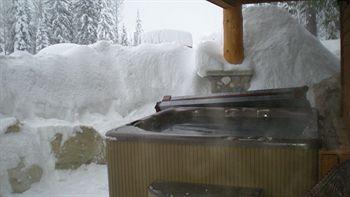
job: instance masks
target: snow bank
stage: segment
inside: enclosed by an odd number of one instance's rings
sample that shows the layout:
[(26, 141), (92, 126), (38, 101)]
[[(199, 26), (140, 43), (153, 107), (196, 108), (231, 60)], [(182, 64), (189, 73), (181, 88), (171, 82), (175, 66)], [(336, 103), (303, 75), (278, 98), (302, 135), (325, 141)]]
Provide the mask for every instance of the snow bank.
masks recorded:
[[(25, 52), (17, 52), (9, 56), (0, 56), (0, 180), (0, 195), (6, 195), (12, 192), (8, 180), (7, 169), (16, 167), (21, 158), (25, 157), (26, 165), (38, 164), (45, 172), (41, 182), (51, 181), (50, 177), (56, 176), (54, 157), (51, 152), (50, 142), (57, 132), (63, 135), (63, 142), (73, 136), (75, 127), (81, 125), (94, 127), (103, 136), (106, 131), (147, 115), (154, 113), (155, 102), (168, 94), (174, 95), (193, 94), (192, 84), (194, 74), (193, 52), (190, 48), (177, 44), (165, 44), (153, 45), (145, 44), (135, 47), (124, 47), (106, 42), (100, 42), (87, 46), (72, 44), (61, 44), (48, 47), (34, 56)], [(5, 134), (7, 126), (14, 124), (17, 118), (24, 124), (20, 132)]]
[[(254, 68), (255, 74), (251, 82), (250, 90), (262, 89), (291, 87), (315, 84), (339, 71), (340, 60), (331, 53), (313, 36), (288, 13), (284, 10), (273, 7), (250, 7), (244, 10), (244, 37), (245, 59), (242, 65), (236, 66), (241, 69), (250, 68)], [(222, 57), (222, 47), (221, 38), (216, 41), (207, 41), (202, 43), (197, 50), (196, 59), (197, 72), (204, 77), (206, 71), (219, 68), (224, 69), (230, 69), (229, 65)]]
[(107, 197), (109, 196), (107, 171), (107, 167), (104, 165), (97, 165), (93, 164), (88, 166), (83, 166), (78, 169), (74, 171), (68, 170), (57, 171), (56, 175), (48, 178), (46, 182), (43, 181), (38, 184), (33, 185), (32, 189), (22, 194), (14, 194), (13, 197), (63, 197), (74, 196), (81, 197), (85, 196), (94, 197)]
[[(75, 182), (71, 181), (71, 177), (70, 172), (55, 171), (55, 158), (52, 152), (50, 143), (54, 138), (57, 133), (62, 134), (62, 144), (70, 138), (75, 136), (76, 127), (81, 125), (92, 126), (104, 136), (105, 131), (118, 127), (135, 120), (149, 115), (154, 112), (154, 104), (153, 102), (138, 109), (134, 109), (126, 117), (122, 117), (114, 112), (106, 115), (98, 114), (84, 114), (78, 121), (72, 122), (63, 120), (38, 118), (32, 119), (27, 119), (23, 121), (21, 131), (17, 133), (4, 134), (0, 134), (0, 196), (11, 196), (11, 187), (8, 178), (7, 170), (16, 167), (23, 157), (26, 167), (34, 164), (40, 166), (44, 172), (41, 182), (37, 185), (32, 185), (32, 189), (24, 193), (23, 196), (31, 196), (35, 194), (46, 196), (49, 194), (55, 195), (61, 192), (66, 195), (68, 191), (62, 190), (56, 186), (58, 182), (65, 187), (72, 185), (70, 192), (73, 194), (78, 191), (75, 184), (80, 181)], [(15, 123), (17, 120), (12, 117), (0, 117), (0, 125), (3, 129), (8, 125)], [(73, 173), (77, 174), (85, 173), (84, 167)], [(96, 174), (106, 179), (107, 174)], [(86, 184), (91, 184), (91, 181), (82, 181)], [(102, 192), (108, 192), (108, 188), (104, 188)], [(97, 168), (105, 170), (106, 167), (102, 166)], [(101, 183), (106, 184), (108, 179), (102, 181)], [(61, 180), (65, 178), (70, 180)], [(91, 187), (93, 190), (97, 187)], [(76, 179), (80, 179), (77, 175)], [(90, 178), (90, 175), (85, 176)], [(22, 197), (22, 194), (17, 195)], [(93, 192), (99, 192), (94, 190)]]
[(192, 47), (193, 45), (193, 41), (191, 33), (183, 31), (166, 29), (164, 30), (159, 30), (155, 31), (147, 32), (141, 35), (141, 42), (144, 43), (152, 44), (169, 43), (176, 43), (180, 44), (184, 46)]
[(37, 135), (34, 133), (32, 129), (28, 127), (24, 127), (19, 133), (13, 133), (9, 134), (1, 135), (0, 140), (0, 195), (8, 196), (11, 192), (11, 188), (10, 184), (8, 180), (8, 175), (7, 170), (13, 168), (17, 166), (22, 159), (26, 167), (30, 166), (34, 164), (39, 165), (45, 172), (44, 176), (48, 176), (47, 172), (52, 159), (44, 152), (49, 151), (48, 146), (44, 146), (41, 142)]
[(70, 121), (76, 121), (85, 114), (104, 114), (116, 112), (124, 116), (133, 110), (150, 102), (154, 102), (167, 94), (184, 94), (190, 92), (190, 85), (194, 70), (192, 62), (192, 49), (176, 44), (144, 45), (127, 48), (105, 42), (100, 42), (93, 45), (87, 46), (68, 44), (61, 44), (48, 47), (35, 56), (25, 53), (18, 52), (14, 55), (0, 58), (0, 87), (0, 110), (3, 114), (16, 117), (21, 119), (35, 117), (60, 119)]
[(335, 55), (340, 58), (341, 53), (340, 46), (340, 39), (335, 39), (337, 40), (326, 40), (322, 41), (322, 44), (330, 51)]

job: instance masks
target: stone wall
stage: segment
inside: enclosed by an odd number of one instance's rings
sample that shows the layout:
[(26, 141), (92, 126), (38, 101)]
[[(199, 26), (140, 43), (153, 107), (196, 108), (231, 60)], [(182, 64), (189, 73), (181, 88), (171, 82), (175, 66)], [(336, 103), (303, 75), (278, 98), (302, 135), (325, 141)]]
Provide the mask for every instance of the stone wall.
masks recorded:
[(223, 71), (217, 70), (219, 71), (207, 71), (207, 77), (209, 80), (211, 84), (211, 92), (214, 93), (235, 93), (244, 92), (248, 90), (250, 86), (250, 82), (253, 75), (253, 71), (251, 70), (235, 70)]

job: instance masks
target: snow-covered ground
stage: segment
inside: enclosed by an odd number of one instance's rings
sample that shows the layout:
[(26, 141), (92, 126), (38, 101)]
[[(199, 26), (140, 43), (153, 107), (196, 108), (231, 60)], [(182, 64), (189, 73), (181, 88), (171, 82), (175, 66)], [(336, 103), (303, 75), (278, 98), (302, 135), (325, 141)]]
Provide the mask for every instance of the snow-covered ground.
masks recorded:
[(22, 194), (15, 194), (11, 196), (16, 197), (105, 197), (109, 196), (108, 193), (108, 186), (107, 167), (104, 165), (98, 165), (92, 164), (87, 166), (83, 166), (76, 170), (62, 170), (58, 171), (48, 179), (37, 184), (33, 184), (32, 189)]
[[(135, 47), (124, 47), (103, 41), (92, 45), (84, 46), (72, 44), (61, 44), (48, 47), (34, 56), (24, 52), (17, 52), (9, 56), (0, 56), (0, 196), (12, 196), (6, 170), (17, 165), (21, 157), (25, 156), (28, 164), (39, 164), (44, 171), (42, 180), (25, 193), (13, 195), (17, 197), (28, 196), (108, 196), (106, 167), (93, 164), (73, 171), (62, 171), (54, 170), (54, 160), (50, 149), (49, 142), (58, 130), (65, 134), (64, 138), (69, 138), (75, 125), (93, 126), (103, 137), (108, 130), (153, 113), (155, 103), (164, 95), (178, 95), (208, 93), (209, 89), (204, 79), (198, 77), (196, 73), (204, 75), (206, 70), (215, 69), (239, 69), (252, 68), (255, 72), (251, 89), (277, 88), (310, 85), (339, 72), (339, 59), (324, 47), (318, 40), (313, 37), (286, 12), (275, 8), (267, 7), (256, 8), (252, 7), (244, 11), (244, 35), (246, 60), (242, 65), (229, 65), (222, 57), (222, 39), (209, 37), (198, 48), (192, 49), (176, 43), (145, 44)], [(22, 123), (22, 129), (20, 133), (5, 134), (5, 129), (9, 124), (13, 124), (16, 119)]]

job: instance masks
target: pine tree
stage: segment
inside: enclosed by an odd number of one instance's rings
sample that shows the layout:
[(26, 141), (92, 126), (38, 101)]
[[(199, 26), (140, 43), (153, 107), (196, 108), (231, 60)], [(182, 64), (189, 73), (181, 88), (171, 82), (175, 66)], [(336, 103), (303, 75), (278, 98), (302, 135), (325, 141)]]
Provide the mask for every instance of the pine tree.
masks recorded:
[(48, 18), (46, 12), (43, 12), (41, 17), (39, 20), (37, 33), (36, 40), (36, 50), (37, 52), (50, 45), (50, 38), (49, 29), (47, 25), (48, 23)]
[(72, 23), (73, 18), (72, 13), (70, 9), (71, 7), (70, 2), (72, 1), (66, 0), (47, 0), (46, 4), (45, 5), (44, 12), (47, 12), (47, 16), (49, 17), (49, 20), (45, 21), (48, 26), (50, 26), (51, 30), (51, 37), (50, 41), (52, 44), (61, 43), (69, 43), (73, 41), (73, 21)]
[(142, 24), (142, 20), (140, 19), (140, 15), (138, 10), (137, 12), (136, 25), (136, 29), (134, 33), (134, 46), (136, 46), (140, 44), (141, 42), (141, 35), (143, 31)]
[(100, 11), (100, 7), (99, 2), (101, 1), (89, 0), (84, 0), (82, 1), (77, 1), (74, 6), (75, 12), (76, 30), (77, 36), (76, 43), (81, 44), (91, 44), (96, 42), (97, 40), (97, 33)]
[(14, 52), (14, 47), (16, 32), (15, 33), (16, 21), (16, 14), (15, 1), (11, 0), (12, 1), (0, 1), (2, 4), (2, 14), (0, 18), (1, 19), (4, 21), (4, 30), (3, 28), (4, 42), (5, 43), (4, 50), (6, 55)]
[(121, 21), (121, 13), (124, 1), (125, 0), (115, 0), (114, 9), (115, 15), (114, 13), (115, 19), (114, 33), (115, 37), (114, 42), (119, 44), (121, 43), (120, 38), (120, 34), (119, 30), (120, 30), (119, 26)]
[(0, 1), (0, 53), (4, 52), (5, 38), (5, 27), (6, 29), (5, 25), (4, 14), (4, 2)]
[(322, 34), (320, 36), (327, 39), (335, 39), (339, 37), (339, 7), (337, 4), (337, 0), (312, 0), (308, 1), (299, 1), (284, 3), (283, 7), (287, 9), (290, 13), (298, 19), (300, 23), (304, 25), (313, 35), (318, 36), (318, 34)]
[(3, 31), (0, 27), (0, 53), (3, 53), (4, 52), (4, 48), (3, 50), (5, 44), (4, 41), (3, 34), (2, 33)]
[(121, 37), (121, 45), (126, 46), (130, 45), (129, 44), (127, 32), (125, 25), (123, 25)]
[(319, 3), (320, 10), (318, 16), (320, 18), (319, 22), (321, 38), (322, 37), (325, 39), (338, 39), (340, 35), (340, 22), (339, 18), (340, 12), (340, 8), (338, 4), (337, 0), (320, 0)]
[(1, 28), (3, 28), (1, 24), (0, 25), (1, 25), (0, 30), (0, 53), (4, 52), (4, 48), (3, 50), (5, 44), (4, 40), (3, 29)]
[(30, 14), (28, 0), (14, 0), (14, 5), (16, 21), (15, 26), (15, 41), (14, 46), (15, 50), (30, 51), (30, 37), (29, 30), (30, 18)]
[(102, 8), (101, 9), (100, 20), (98, 26), (98, 39), (101, 40), (110, 40), (114, 41), (115, 39), (115, 33), (113, 29), (116, 25), (115, 18), (113, 15), (114, 14), (113, 10), (112, 1), (110, 0), (101, 0), (101, 4)]

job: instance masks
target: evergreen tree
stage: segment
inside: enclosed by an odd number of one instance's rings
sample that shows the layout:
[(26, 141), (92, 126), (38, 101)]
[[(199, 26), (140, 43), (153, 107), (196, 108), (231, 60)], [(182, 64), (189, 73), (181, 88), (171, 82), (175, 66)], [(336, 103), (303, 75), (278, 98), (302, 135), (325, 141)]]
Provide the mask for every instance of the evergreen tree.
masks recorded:
[(298, 19), (300, 23), (304, 25), (313, 35), (318, 36), (320, 33), (320, 37), (327, 39), (334, 39), (339, 38), (339, 31), (340, 27), (339, 22), (339, 7), (336, 0), (311, 0), (309, 1), (293, 1), (284, 3), (283, 7), (287, 9), (290, 13)]
[[(42, 22), (45, 22), (47, 26), (50, 26), (51, 30), (51, 38), (50, 42), (53, 44), (60, 43), (69, 43), (73, 41), (73, 24), (72, 20), (73, 18), (72, 13), (70, 9), (71, 8), (70, 3), (72, 1), (66, 0), (48, 0), (45, 5), (43, 12), (47, 12), (47, 14), (46, 14), (49, 18), (49, 20), (45, 20)], [(80, 2), (86, 2), (84, 1), (77, 1)]]
[(2, 4), (2, 13), (1, 18), (4, 22), (4, 31), (3, 29), (5, 48), (4, 46), (5, 54), (10, 54), (15, 51), (14, 50), (15, 39), (16, 33), (15, 29), (16, 25), (16, 12), (15, 1), (13, 0), (11, 1), (0, 1)]
[(102, 8), (101, 7), (100, 21), (98, 25), (98, 39), (101, 40), (110, 40), (114, 41), (115, 39), (115, 34), (114, 29), (116, 25), (115, 18), (113, 15), (114, 14), (113, 9), (113, 5), (111, 0), (101, 0), (101, 4)]
[(89, 0), (83, 0), (81, 1), (77, 1), (74, 6), (75, 12), (76, 30), (77, 34), (76, 43), (81, 44), (91, 44), (96, 42), (97, 40), (97, 32), (100, 13), (100, 7), (99, 2), (101, 1)]
[(4, 47), (4, 43), (5, 45), (4, 41), (3, 34), (2, 35), (3, 31), (0, 27), (0, 53), (1, 53), (5, 50), (3, 49)]
[(4, 2), (1, 1), (0, 4), (0, 53), (4, 52), (5, 38), (5, 28), (6, 28), (5, 24), (4, 15), (3, 17), (4, 13)]
[(48, 23), (48, 18), (46, 12), (43, 12), (41, 17), (39, 20), (37, 33), (36, 40), (36, 50), (37, 52), (50, 45), (50, 38), (49, 29), (47, 25)]
[(130, 45), (129, 44), (127, 32), (125, 25), (123, 25), (121, 37), (121, 45), (126, 46)]
[(119, 44), (121, 43), (120, 38), (120, 34), (119, 30), (120, 30), (119, 26), (121, 21), (121, 12), (124, 1), (125, 0), (115, 0), (114, 9), (115, 14), (114, 15), (115, 19), (114, 34), (115, 38), (114, 41), (115, 43), (119, 43)]
[(139, 45), (141, 42), (141, 35), (143, 31), (142, 24), (142, 20), (140, 19), (140, 15), (138, 10), (137, 12), (136, 25), (136, 29), (134, 33), (134, 46)]
[(0, 30), (0, 53), (3, 53), (4, 52), (4, 48), (3, 50), (5, 43), (4, 42), (3, 33), (2, 35), (3, 30), (1, 28)]
[(30, 37), (29, 30), (30, 18), (30, 14), (28, 0), (14, 0), (14, 5), (16, 21), (15, 26), (15, 41), (14, 46), (15, 50), (30, 51)]
[(320, 20), (319, 19), (320, 33), (321, 37), (325, 38), (326, 39), (338, 39), (340, 34), (340, 19), (339, 21), (340, 9), (338, 3), (336, 0), (322, 0), (319, 2), (320, 12), (318, 16), (319, 16)]

